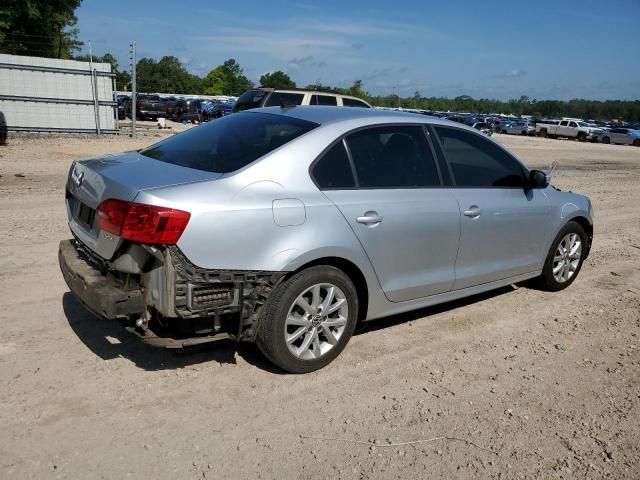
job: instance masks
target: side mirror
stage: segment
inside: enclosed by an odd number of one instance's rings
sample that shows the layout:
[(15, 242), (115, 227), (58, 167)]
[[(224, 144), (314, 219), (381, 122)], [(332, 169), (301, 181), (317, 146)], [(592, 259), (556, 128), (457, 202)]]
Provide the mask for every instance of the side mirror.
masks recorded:
[(549, 184), (550, 180), (549, 176), (543, 171), (539, 170), (531, 170), (529, 177), (529, 188), (540, 189), (546, 188)]

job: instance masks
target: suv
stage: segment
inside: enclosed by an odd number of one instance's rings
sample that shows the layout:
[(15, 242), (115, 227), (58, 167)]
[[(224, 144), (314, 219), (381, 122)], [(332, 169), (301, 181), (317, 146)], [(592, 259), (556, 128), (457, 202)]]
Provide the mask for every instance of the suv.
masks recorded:
[(262, 87), (258, 87), (246, 91), (239, 97), (235, 104), (233, 111), (236, 112), (256, 108), (274, 106), (312, 105), (372, 108), (370, 104), (363, 100), (356, 97), (330, 92), (321, 92), (309, 90), (297, 89), (278, 89)]

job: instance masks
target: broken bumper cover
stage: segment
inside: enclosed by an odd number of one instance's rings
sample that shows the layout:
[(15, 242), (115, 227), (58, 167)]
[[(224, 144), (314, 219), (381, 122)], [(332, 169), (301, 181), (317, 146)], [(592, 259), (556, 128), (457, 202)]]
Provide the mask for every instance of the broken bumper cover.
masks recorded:
[(97, 315), (109, 319), (127, 319), (141, 315), (144, 311), (144, 305), (142, 291), (138, 289), (123, 288), (96, 269), (81, 257), (72, 240), (66, 240), (60, 242), (58, 255), (59, 263), (64, 279), (72, 293), (90, 310)]
[(64, 240), (59, 245), (59, 263), (64, 279), (72, 292), (92, 313), (107, 319), (123, 320), (127, 329), (138, 336), (144, 343), (169, 348), (177, 348), (229, 338), (238, 341), (255, 341), (261, 310), (272, 289), (285, 276), (285, 272), (237, 271), (204, 269), (191, 264), (177, 247), (169, 247), (156, 251), (155, 260), (151, 259), (146, 271), (139, 275), (130, 275), (125, 285), (119, 272), (114, 270), (111, 263), (97, 257), (77, 240)]

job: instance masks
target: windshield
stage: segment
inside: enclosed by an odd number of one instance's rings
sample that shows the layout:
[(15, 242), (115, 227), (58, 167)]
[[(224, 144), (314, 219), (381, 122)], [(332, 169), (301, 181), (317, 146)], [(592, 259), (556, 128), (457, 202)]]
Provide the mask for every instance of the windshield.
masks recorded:
[(286, 116), (262, 113), (247, 113), (223, 116), (214, 122), (207, 123), (170, 138), (141, 151), (142, 155), (172, 164), (215, 173), (229, 173), (242, 168), (270, 152), (317, 127), (318, 124)]

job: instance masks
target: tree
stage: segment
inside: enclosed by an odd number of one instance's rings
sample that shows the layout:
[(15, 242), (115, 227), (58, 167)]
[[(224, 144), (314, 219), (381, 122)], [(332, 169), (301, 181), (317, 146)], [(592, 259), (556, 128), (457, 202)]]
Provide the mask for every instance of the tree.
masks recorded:
[(176, 57), (172, 56), (164, 56), (157, 63), (154, 59), (148, 58), (142, 58), (137, 64), (137, 90), (141, 92), (152, 92), (194, 94), (201, 93), (202, 87), (202, 80), (198, 77), (190, 73), (184, 68)]
[[(112, 67), (112, 72), (115, 73), (116, 87), (117, 90), (129, 90), (131, 79), (129, 72), (125, 71), (120, 71), (119, 68), (118, 63), (114, 56), (109, 53), (107, 53), (102, 56), (93, 55), (92, 61), (98, 63), (110, 63)], [(87, 62), (91, 60), (90, 56), (87, 54), (75, 56), (74, 55), (73, 60), (83, 61)]]
[(20, 55), (63, 58), (71, 58), (74, 51), (79, 51), (83, 43), (78, 40), (77, 18), (73, 12), (80, 6), (81, 0), (50, 0), (44, 1), (22, 0), (4, 0), (0, 9), (0, 52)]
[(295, 88), (296, 84), (289, 76), (289, 75), (281, 71), (275, 71), (275, 72), (263, 74), (260, 78), (260, 83), (262, 86), (274, 88), (285, 89)]
[(212, 95), (225, 95), (238, 96), (248, 89), (252, 87), (252, 84), (243, 73), (242, 69), (235, 59), (228, 59), (222, 64), (210, 71), (203, 81), (203, 90), (205, 94)]

